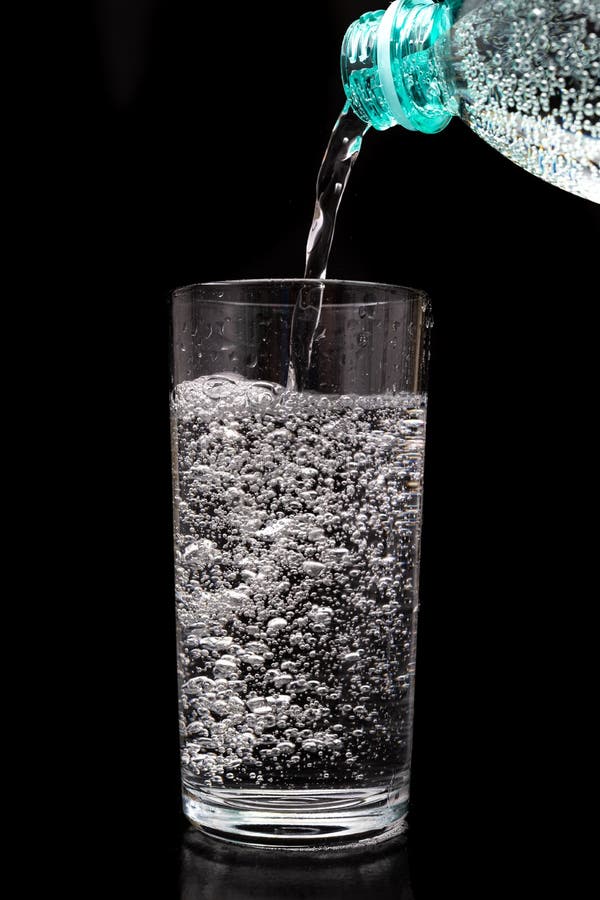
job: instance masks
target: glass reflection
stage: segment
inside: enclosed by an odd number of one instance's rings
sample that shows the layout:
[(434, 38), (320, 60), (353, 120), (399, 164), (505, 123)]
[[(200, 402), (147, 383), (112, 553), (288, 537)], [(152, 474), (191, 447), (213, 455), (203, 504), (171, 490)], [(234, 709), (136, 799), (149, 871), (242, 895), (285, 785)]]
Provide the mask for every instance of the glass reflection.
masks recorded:
[(181, 865), (180, 900), (285, 900), (299, 900), (325, 898), (329, 900), (353, 900), (393, 896), (399, 900), (415, 900), (409, 878), (409, 868), (405, 842), (402, 838), (389, 841), (371, 849), (346, 851), (305, 853), (239, 848), (207, 839), (199, 832), (190, 828), (183, 838)]

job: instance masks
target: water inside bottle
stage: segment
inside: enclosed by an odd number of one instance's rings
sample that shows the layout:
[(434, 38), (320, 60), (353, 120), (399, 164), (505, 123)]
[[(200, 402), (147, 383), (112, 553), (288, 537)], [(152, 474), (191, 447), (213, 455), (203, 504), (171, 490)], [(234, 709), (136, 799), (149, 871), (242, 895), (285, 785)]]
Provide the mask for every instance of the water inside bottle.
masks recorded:
[(579, 0), (533, 3), (528, 0), (496, 0), (481, 5), (464, 16), (435, 50), (436, 71), (444, 71), (454, 83), (457, 97), (457, 111), (475, 133), (513, 162), (549, 183), (595, 202), (600, 201), (600, 2)]

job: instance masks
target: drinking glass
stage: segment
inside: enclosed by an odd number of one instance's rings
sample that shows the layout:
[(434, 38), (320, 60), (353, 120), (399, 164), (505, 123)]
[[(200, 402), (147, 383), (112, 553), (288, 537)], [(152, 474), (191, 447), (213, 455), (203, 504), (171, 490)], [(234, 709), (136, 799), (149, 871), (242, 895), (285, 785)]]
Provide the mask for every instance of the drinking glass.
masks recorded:
[[(408, 804), (412, 727), (430, 307), (425, 293), (404, 287), (344, 281), (287, 279), (196, 284), (172, 293), (172, 446), (182, 785), (184, 810), (191, 822), (210, 835), (246, 844), (299, 848), (380, 840), (402, 830)], [(290, 377), (290, 347), (303, 346), (302, 391)]]

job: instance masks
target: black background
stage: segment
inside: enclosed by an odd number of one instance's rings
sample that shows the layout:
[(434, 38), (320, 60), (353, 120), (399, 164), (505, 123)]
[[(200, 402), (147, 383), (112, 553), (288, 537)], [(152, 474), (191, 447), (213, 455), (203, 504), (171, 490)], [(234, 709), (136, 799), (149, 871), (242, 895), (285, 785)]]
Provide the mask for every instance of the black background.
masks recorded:
[[(76, 291), (60, 312), (71, 350), (58, 366), (84, 386), (84, 397), (63, 412), (76, 434), (75, 487), (66, 539), (80, 547), (75, 588), (76, 670), (91, 690), (76, 716), (76, 762), (93, 794), (82, 786), (78, 815), (87, 827), (102, 819), (104, 857), (90, 851), (90, 871), (114, 869), (116, 881), (138, 897), (159, 885), (164, 898), (394, 897), (417, 900), (516, 893), (540, 874), (532, 838), (565, 814), (563, 765), (578, 719), (574, 608), (579, 602), (578, 573), (586, 556), (579, 524), (593, 476), (593, 454), (586, 452), (594, 422), (595, 326), (598, 207), (537, 180), (501, 157), (456, 120), (437, 137), (394, 130), (368, 134), (343, 203), (328, 274), (334, 277), (409, 284), (431, 294), (435, 319), (430, 386), (412, 797), (408, 846), (364, 859), (302, 863), (227, 854), (187, 835), (179, 804), (168, 406), (168, 291), (191, 281), (301, 275), (318, 165), (343, 98), (337, 65), (344, 28), (365, 9), (360, 0), (204, 4), (187, 0), (95, 0), (77, 35), (69, 132), (61, 154), (69, 192), (69, 237), (62, 256)], [(545, 867), (553, 856), (552, 841), (541, 850)]]

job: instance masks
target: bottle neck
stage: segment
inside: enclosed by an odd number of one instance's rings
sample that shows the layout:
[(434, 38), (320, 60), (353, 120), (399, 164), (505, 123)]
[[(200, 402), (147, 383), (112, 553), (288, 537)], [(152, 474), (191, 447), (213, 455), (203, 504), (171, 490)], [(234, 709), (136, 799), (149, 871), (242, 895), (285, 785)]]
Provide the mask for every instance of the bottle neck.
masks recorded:
[(457, 112), (458, 105), (447, 75), (447, 70), (440, 48), (453, 23), (460, 0), (396, 0), (387, 9), (364, 14), (350, 26), (343, 40), (341, 56), (342, 80), (347, 97), (357, 115), (380, 131), (401, 123), (407, 129), (431, 133), (440, 131)]

